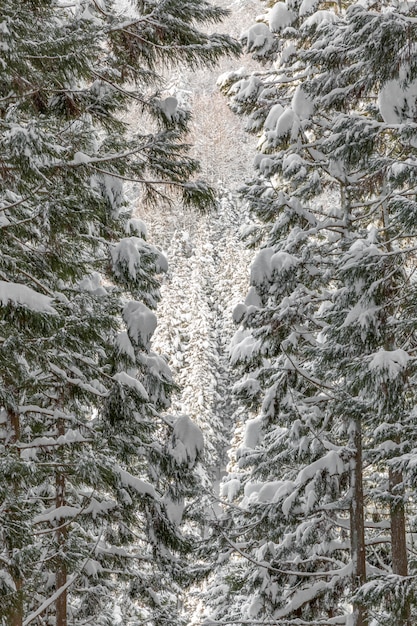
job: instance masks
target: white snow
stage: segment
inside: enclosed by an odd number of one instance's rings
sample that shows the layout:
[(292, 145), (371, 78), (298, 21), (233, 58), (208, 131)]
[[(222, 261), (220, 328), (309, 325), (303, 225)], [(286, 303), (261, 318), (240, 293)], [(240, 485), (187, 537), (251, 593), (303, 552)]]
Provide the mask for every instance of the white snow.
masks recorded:
[(84, 570), (87, 575), (93, 577), (97, 577), (97, 574), (101, 573), (103, 569), (102, 565), (97, 561), (93, 559), (90, 558), (84, 565)]
[(22, 305), (35, 312), (44, 313), (55, 315), (57, 314), (56, 310), (51, 306), (52, 298), (39, 293), (23, 284), (8, 282), (0, 280), (0, 303), (2, 306), (6, 306), (10, 303), (17, 305)]
[(293, 96), (291, 106), (294, 112), (301, 120), (305, 120), (310, 118), (314, 111), (314, 103), (312, 99), (307, 95), (300, 84), (296, 89)]
[(380, 256), (382, 253), (380, 249), (373, 242), (374, 236), (374, 232), (373, 230), (369, 232), (368, 239), (357, 239), (350, 247), (348, 253), (348, 261), (344, 264), (343, 269), (346, 270), (354, 266), (361, 260), (366, 256)]
[(84, 153), (79, 151), (74, 154), (74, 156), (73, 161), (69, 163), (71, 164), (78, 165), (83, 164), (87, 164), (91, 162), (91, 157), (88, 155)]
[(295, 20), (297, 16), (294, 12), (288, 9), (287, 5), (283, 2), (277, 2), (271, 9), (269, 13), (269, 25), (272, 32), (278, 32), (291, 25)]
[(296, 499), (298, 494), (297, 490), (293, 490), (295, 491), (291, 491), (284, 501), (282, 505), (282, 509), (283, 515), (287, 517), (288, 516), (290, 512), (294, 502)]
[(297, 50), (294, 44), (290, 42), (289, 44), (288, 41), (282, 50), (280, 57), (280, 63), (283, 64), (287, 63), (291, 57), (297, 53)]
[(292, 108), (286, 108), (282, 114), (279, 118), (276, 126), (275, 133), (277, 138), (281, 138), (290, 133), (293, 127), (294, 122), (295, 118), (295, 114)]
[[(275, 163), (274, 159), (269, 157), (265, 157), (264, 155), (260, 154), (259, 159), (255, 159), (254, 163), (255, 167), (258, 166), (260, 173), (264, 176), (269, 176), (273, 170)], [(261, 142), (263, 143), (265, 137), (261, 137)]]
[(315, 476), (320, 470), (325, 469), (330, 476), (341, 475), (345, 468), (344, 464), (339, 455), (336, 451), (331, 450), (322, 457), (318, 459), (301, 470), (297, 476), (296, 483), (302, 485), (315, 477)]
[(163, 100), (159, 101), (159, 106), (161, 110), (167, 118), (171, 121), (175, 116), (176, 111), (178, 106), (178, 99), (173, 96), (169, 96)]
[(394, 79), (385, 83), (380, 90), (378, 97), (378, 102), (380, 113), (384, 121), (388, 124), (399, 124), (407, 121), (412, 121), (416, 119), (417, 109), (417, 81), (413, 81), (405, 88), (402, 87), (400, 80)]
[(171, 449), (171, 452), (178, 463), (189, 462), (190, 465), (194, 465), (198, 456), (202, 453), (204, 446), (204, 440), (202, 432), (198, 426), (186, 415), (183, 415), (178, 417), (174, 425), (173, 432), (173, 442), (174, 444)]
[(302, 17), (311, 13), (315, 10), (318, 4), (318, 0), (303, 0), (300, 6), (299, 11), (299, 16)]
[(182, 518), (185, 507), (184, 501), (174, 502), (166, 497), (164, 500), (165, 509), (169, 520), (174, 524), (177, 525), (181, 523)]
[[(246, 422), (245, 427), (244, 439), (243, 444), (245, 448), (254, 449), (258, 444), (262, 428), (262, 420), (260, 417), (251, 419)], [(258, 387), (259, 387), (258, 381), (255, 381)]]
[(284, 175), (289, 176), (295, 173), (300, 170), (303, 166), (303, 159), (299, 154), (295, 153), (288, 153), (284, 158), (282, 164), (282, 170)]
[(280, 479), (276, 481), (271, 481), (263, 483), (258, 493), (258, 500), (261, 502), (274, 502), (277, 492), (279, 492), (284, 485), (285, 490), (287, 488), (285, 484)]
[(117, 334), (116, 340), (116, 344), (119, 352), (126, 355), (133, 360), (135, 360), (135, 352), (127, 332), (123, 331)]
[(58, 520), (58, 521), (67, 518), (73, 518), (80, 514), (82, 510), (80, 507), (73, 507), (68, 505), (64, 505), (56, 508), (55, 507), (49, 511), (43, 514), (38, 515), (34, 517), (34, 524), (46, 522), (51, 523)]
[(258, 307), (262, 306), (262, 302), (261, 299), (254, 286), (251, 286), (248, 290), (246, 297), (244, 302), (247, 307)]
[(266, 281), (270, 281), (272, 277), (271, 263), (271, 259), (274, 254), (274, 248), (268, 247), (260, 250), (252, 264), (250, 270), (250, 280), (252, 285), (260, 286)]
[(247, 602), (248, 606), (245, 606), (245, 614), (246, 611), (249, 618), (256, 618), (261, 613), (263, 606), (263, 601), (258, 594), (254, 594), (249, 597)]
[(125, 372), (119, 372), (113, 376), (113, 379), (121, 384), (126, 386), (132, 389), (137, 392), (140, 397), (145, 401), (149, 401), (149, 397), (143, 385), (135, 378), (129, 375)]
[(292, 255), (284, 251), (279, 251), (271, 256), (270, 263), (271, 269), (280, 272), (288, 270), (298, 265), (298, 259)]
[(131, 236), (131, 237), (122, 238), (118, 243), (113, 246), (111, 252), (113, 263), (113, 270), (117, 276), (123, 275), (123, 270), (127, 270), (130, 278), (135, 281), (136, 280), (142, 264), (141, 257), (144, 255), (154, 254), (156, 258), (155, 263), (157, 271), (165, 273), (168, 269), (168, 265), (166, 257), (158, 250), (146, 242), (140, 237)]
[(251, 334), (247, 334), (246, 331), (238, 331), (232, 341), (230, 351), (230, 360), (232, 365), (234, 365), (240, 361), (246, 361), (250, 359), (255, 351), (259, 348), (260, 342), (254, 338)]
[(115, 509), (118, 506), (116, 500), (109, 500), (99, 501), (93, 497), (90, 502), (87, 508), (83, 510), (83, 514), (87, 515), (91, 514), (93, 519), (96, 519), (97, 515), (103, 514)]
[(27, 460), (36, 459), (39, 450), (76, 443), (84, 443), (90, 441), (78, 430), (69, 428), (66, 433), (55, 438), (47, 436), (39, 437), (33, 439), (28, 443), (20, 443), (19, 446), (21, 457)]
[(248, 501), (275, 502), (293, 493), (297, 494), (296, 485), (293, 481), (287, 480), (286, 481), (278, 480), (276, 481), (269, 481), (256, 483), (254, 482), (250, 482), (245, 485), (244, 494)]
[(279, 118), (284, 111), (284, 107), (280, 103), (276, 103), (276, 104), (272, 106), (264, 123), (264, 130), (274, 130), (276, 127)]
[(231, 95), (235, 94), (235, 99), (238, 101), (255, 100), (259, 91), (262, 86), (261, 81), (256, 76), (252, 76), (248, 79), (243, 79), (237, 82), (229, 91)]
[(123, 318), (127, 326), (129, 337), (133, 342), (146, 348), (149, 348), (150, 340), (157, 326), (157, 320), (156, 316), (147, 306), (140, 302), (136, 301), (131, 301), (123, 308)]
[(253, 397), (259, 393), (261, 389), (260, 383), (257, 379), (252, 377), (249, 374), (244, 380), (236, 383), (233, 387), (233, 392), (237, 394), (246, 396), (247, 397)]
[(14, 591), (16, 590), (16, 586), (14, 581), (10, 574), (4, 569), (0, 569), (0, 586), (2, 589), (3, 593), (8, 589)]
[(369, 326), (372, 322), (378, 312), (378, 308), (363, 304), (359, 302), (351, 308), (349, 312), (348, 312), (344, 321), (342, 327), (346, 327), (352, 324), (357, 323), (364, 328)]
[(312, 15), (304, 21), (302, 26), (309, 28), (313, 26), (319, 26), (321, 23), (326, 22), (334, 23), (339, 19), (335, 12), (331, 11), (323, 10), (319, 10)]
[(247, 311), (247, 306), (243, 303), (238, 303), (233, 310), (232, 314), (233, 318), (233, 321), (238, 324), (242, 321)]
[(144, 495), (148, 495), (155, 499), (158, 499), (158, 497), (153, 486), (149, 483), (145, 481), (134, 476), (128, 472), (119, 467), (116, 467), (116, 471), (119, 476), (122, 485), (131, 487), (138, 493)]
[(139, 248), (136, 244), (136, 240), (139, 241), (138, 237), (129, 237), (121, 240), (115, 245), (111, 251), (114, 270), (117, 275), (121, 274), (119, 267), (120, 266), (127, 269), (130, 276), (133, 280), (136, 280), (138, 271), (141, 264), (141, 256)]
[(123, 181), (116, 177), (109, 174), (101, 174), (99, 180), (102, 186), (102, 190), (105, 196), (109, 202), (112, 209), (112, 216), (116, 218), (119, 216), (120, 209), (124, 202), (123, 185)]
[(247, 47), (248, 51), (255, 51), (266, 53), (270, 50), (274, 42), (274, 38), (270, 30), (266, 24), (262, 23), (258, 23), (253, 25), (249, 28), (247, 32), (242, 35), (242, 39), (246, 37), (247, 43)]
[(132, 218), (128, 220), (125, 229), (127, 234), (135, 233), (141, 237), (141, 238), (146, 239), (147, 237), (147, 228), (145, 223), (141, 219), (137, 218)]
[(172, 381), (172, 374), (171, 370), (164, 357), (154, 352), (147, 354), (142, 354), (140, 358), (142, 363), (144, 363), (151, 373), (157, 376), (161, 376), (168, 381)]
[(405, 370), (410, 359), (410, 355), (404, 350), (400, 349), (389, 351), (381, 348), (378, 352), (374, 354), (369, 366), (369, 370), (381, 370), (381, 373), (385, 372), (389, 380), (397, 378), (399, 374)]
[(235, 498), (240, 490), (241, 484), (240, 480), (236, 478), (233, 478), (224, 483), (221, 484), (221, 495), (226, 498), (228, 502), (232, 502)]
[(94, 295), (106, 295), (107, 292), (102, 283), (102, 280), (100, 274), (95, 272), (87, 276), (79, 282), (78, 286), (82, 291), (86, 291), (91, 293)]

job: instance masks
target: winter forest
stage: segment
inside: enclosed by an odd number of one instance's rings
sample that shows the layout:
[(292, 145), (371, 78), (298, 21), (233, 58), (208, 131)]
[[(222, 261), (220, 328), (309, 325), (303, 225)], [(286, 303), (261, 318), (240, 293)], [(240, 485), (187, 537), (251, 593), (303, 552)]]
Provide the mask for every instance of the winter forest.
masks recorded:
[(417, 1), (393, 0), (0, 0), (0, 626), (415, 626), (417, 618)]

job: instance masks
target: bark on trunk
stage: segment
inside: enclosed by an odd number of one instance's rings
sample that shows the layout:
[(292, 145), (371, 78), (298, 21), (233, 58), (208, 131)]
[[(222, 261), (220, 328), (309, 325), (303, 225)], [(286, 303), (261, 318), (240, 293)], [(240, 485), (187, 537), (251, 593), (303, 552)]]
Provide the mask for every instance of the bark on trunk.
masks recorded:
[[(406, 538), (406, 520), (404, 503), (402, 498), (403, 492), (402, 484), (403, 482), (403, 475), (401, 471), (389, 468), (389, 488), (392, 499), (390, 506), (391, 536), (392, 564), (393, 573), (403, 577), (408, 576), (408, 564)], [(400, 615), (400, 620), (397, 626), (411, 626), (409, 605), (406, 603)]]
[[(56, 626), (67, 626), (67, 590), (65, 588), (55, 602), (56, 613)], [(63, 471), (58, 469), (56, 473), (56, 509), (65, 505), (65, 476)], [(62, 557), (58, 563), (56, 574), (55, 576), (56, 590), (58, 590), (66, 584), (67, 580), (67, 570), (65, 561)], [(66, 528), (60, 528), (56, 529), (58, 549), (62, 551), (65, 549), (66, 535)], [(65, 435), (65, 426), (63, 420), (59, 420), (58, 425), (58, 435)], [(57, 523), (62, 524), (62, 519)]]
[[(16, 599), (10, 613), (10, 626), (22, 626), (24, 613), (23, 606), (23, 580), (18, 571), (14, 570), (11, 574), (16, 588)], [(20, 419), (18, 414), (12, 411), (7, 411), (7, 418), (8, 445), (13, 446), (20, 440)], [(17, 487), (15, 486), (16, 498), (17, 496)], [(16, 454), (19, 455), (19, 452), (16, 448)]]
[[(350, 516), (351, 546), (351, 554), (353, 565), (353, 586), (354, 592), (366, 582), (365, 538), (364, 525), (364, 504), (362, 470), (362, 441), (361, 426), (359, 421), (355, 420), (352, 425), (351, 432), (351, 443), (354, 452), (350, 462), (350, 481), (351, 493)], [(360, 602), (353, 603), (353, 626), (368, 626), (368, 620), (365, 608)]]
[(10, 618), (10, 626), (22, 626), (23, 622), (23, 592), (22, 588), (23, 586), (21, 578), (16, 578), (15, 576), (14, 581), (16, 588), (16, 597), (17, 595), (16, 603), (12, 610)]
[[(408, 576), (408, 564), (406, 534), (406, 515), (403, 498), (403, 474), (401, 470), (395, 470), (390, 467), (388, 471), (389, 487), (389, 492), (391, 496), (390, 509), (391, 541), (391, 556), (393, 573), (403, 577)], [(387, 203), (383, 201), (382, 206), (382, 219), (385, 231), (384, 235), (388, 252), (392, 252), (392, 248), (389, 229), (390, 219)], [(411, 626), (410, 611), (409, 603), (405, 602), (398, 626)], [(395, 338), (393, 334), (385, 343), (384, 348), (387, 350), (394, 350), (396, 347)], [(388, 288), (386, 297), (387, 301), (393, 301), (395, 291), (393, 286), (391, 290)], [(383, 191), (387, 195), (387, 186), (384, 180)], [(388, 310), (389, 315), (394, 315), (395, 310)], [(395, 438), (396, 443), (400, 443), (400, 438)], [(388, 395), (389, 391), (384, 392)]]

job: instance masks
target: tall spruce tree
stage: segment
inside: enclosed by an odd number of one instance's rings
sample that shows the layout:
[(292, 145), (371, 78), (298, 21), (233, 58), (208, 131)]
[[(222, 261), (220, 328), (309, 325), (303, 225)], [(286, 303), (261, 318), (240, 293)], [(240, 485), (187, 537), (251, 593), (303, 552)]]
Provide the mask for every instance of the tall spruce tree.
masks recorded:
[(336, 13), (317, 3), (275, 3), (261, 22), (246, 34), (248, 46), (265, 58), (281, 47), (277, 65), (248, 77), (239, 73), (223, 77), (222, 83), (238, 113), (249, 114), (248, 128), (260, 132), (260, 153), (255, 162), (260, 176), (244, 190), (262, 226), (263, 246), (253, 264), (248, 301), (236, 310), (236, 319), (244, 325), (231, 357), (242, 364), (244, 377), (238, 391), (260, 413), (247, 423), (245, 440), (238, 451), (238, 469), (224, 489), (232, 503), (218, 527), (223, 542), (222, 559), (233, 558), (233, 566), (212, 588), (218, 618), (226, 622), (237, 620), (243, 599), (244, 621), (269, 623), (356, 624), (413, 623), (412, 533), (414, 473), (412, 469), (415, 444), (414, 412), (415, 288), (413, 279), (414, 219), (415, 68), (411, 51), (415, 45), (414, 4), (398, 7), (343, 6)]
[[(207, 207), (213, 195), (195, 176), (199, 165), (189, 157), (184, 139), (189, 114), (178, 107), (174, 97), (163, 98), (163, 70), (178, 64), (213, 65), (222, 54), (236, 54), (239, 45), (225, 35), (200, 33), (198, 25), (220, 22), (225, 12), (202, 1), (133, 2), (124, 10), (111, 0), (82, 0), (70, 3), (52, 0), (3, 1), (0, 8), (1, 54), (0, 106), (1, 152), (0, 222), (2, 249), (0, 264), (1, 365), (0, 506), (0, 618), (2, 625), (108, 623), (179, 623), (181, 587), (197, 575), (198, 568), (189, 569), (185, 558), (192, 544), (192, 532), (182, 533), (181, 524), (188, 517), (184, 508), (198, 481), (192, 470), (202, 452), (202, 434), (186, 416), (164, 416), (173, 382), (165, 360), (151, 350), (160, 274), (166, 270), (166, 258), (145, 239), (143, 227), (123, 198), (123, 181), (135, 181), (143, 186), (142, 201), (153, 201), (179, 190), (185, 202)], [(143, 116), (153, 120), (153, 130), (145, 131), (145, 122), (132, 131), (122, 117), (134, 102)]]

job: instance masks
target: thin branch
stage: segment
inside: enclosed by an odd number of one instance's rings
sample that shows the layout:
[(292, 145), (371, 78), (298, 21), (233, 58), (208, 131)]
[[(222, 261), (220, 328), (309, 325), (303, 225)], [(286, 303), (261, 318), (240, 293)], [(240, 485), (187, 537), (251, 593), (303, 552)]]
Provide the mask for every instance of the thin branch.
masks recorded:
[(113, 82), (95, 71), (92, 71), (92, 74), (97, 78), (108, 84), (112, 87), (117, 91), (128, 97), (138, 101), (145, 105), (149, 105), (149, 102), (148, 102), (133, 92), (130, 92), (117, 85)]
[(71, 586), (80, 575), (85, 567), (91, 556), (95, 551), (98, 544), (101, 539), (103, 528), (100, 533), (94, 546), (85, 560), (80, 569), (80, 570), (70, 577), (66, 583), (61, 587), (51, 596), (46, 600), (34, 611), (23, 621), (22, 626), (27, 626), (43, 613), (46, 609), (58, 599), (66, 590), (70, 586)]
[(20, 205), (28, 200), (41, 189), (42, 185), (39, 185), (36, 189), (31, 192), (31, 194), (11, 204), (1, 207), (0, 208), (0, 212), (6, 211)]
[(314, 572), (304, 572), (289, 570), (282, 570), (269, 565), (264, 562), (260, 562), (241, 550), (234, 542), (230, 541), (226, 534), (221, 531), (221, 533), (226, 542), (244, 558), (258, 567), (277, 574), (288, 576), (294, 576), (304, 578), (314, 578), (328, 576), (336, 576), (340, 574), (340, 570), (333, 570)]

